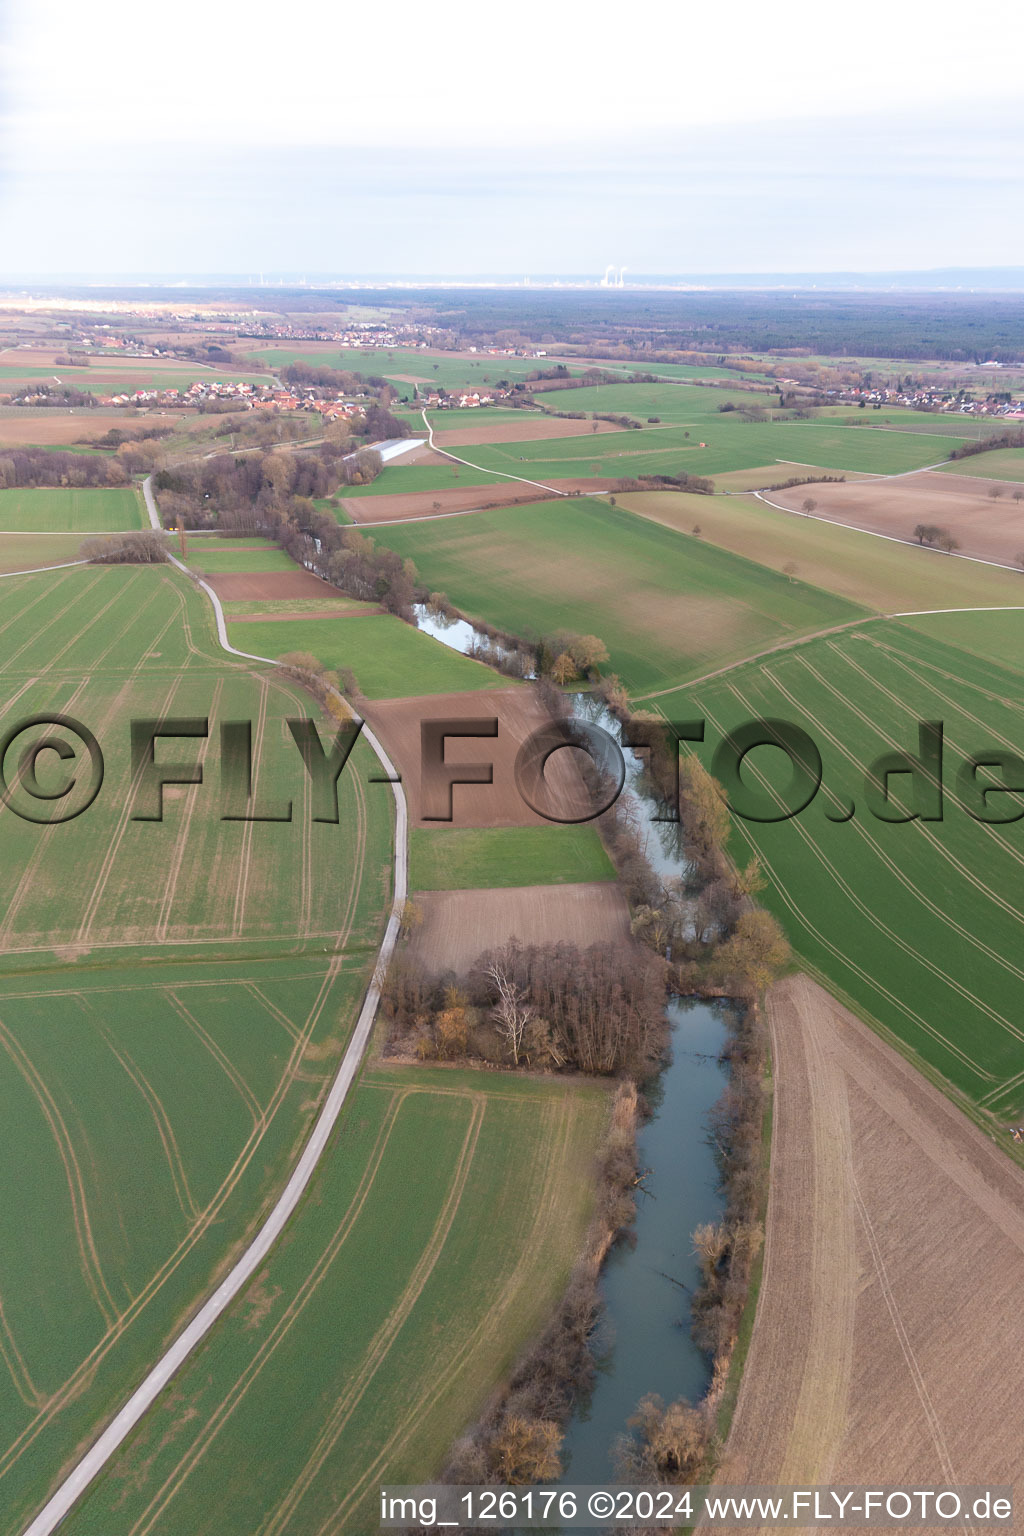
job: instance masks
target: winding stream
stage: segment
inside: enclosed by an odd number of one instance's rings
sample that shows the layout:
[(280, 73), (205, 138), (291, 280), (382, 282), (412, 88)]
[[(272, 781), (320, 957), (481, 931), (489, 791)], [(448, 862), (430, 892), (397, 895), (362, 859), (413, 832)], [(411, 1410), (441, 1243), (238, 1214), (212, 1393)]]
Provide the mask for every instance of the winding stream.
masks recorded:
[[(667, 1403), (683, 1396), (696, 1403), (710, 1382), (709, 1360), (690, 1338), (690, 1297), (700, 1275), (691, 1235), (699, 1223), (719, 1221), (725, 1208), (707, 1125), (707, 1114), (727, 1084), (728, 1070), (719, 1057), (727, 1038), (728, 1002), (675, 999), (667, 1005), (671, 1029), (671, 1060), (643, 1088), (653, 1113), (638, 1134), (638, 1161), (646, 1172), (631, 1241), (620, 1242), (610, 1254), (599, 1282), (605, 1307), (598, 1346), (599, 1368), (594, 1388), (568, 1424), (563, 1447), (564, 1482), (602, 1483), (615, 1478), (613, 1448), (642, 1396), (657, 1392)], [(627, 748), (624, 797), (643, 841), (647, 858), (662, 879), (686, 877), (688, 867), (676, 824), (655, 821), (659, 802), (643, 790), (643, 764)], [(471, 652), (477, 632), (465, 620), (446, 625), (416, 611), (421, 627), (458, 651)], [(602, 727), (621, 743), (620, 725), (609, 709), (588, 694), (573, 697), (574, 714)]]

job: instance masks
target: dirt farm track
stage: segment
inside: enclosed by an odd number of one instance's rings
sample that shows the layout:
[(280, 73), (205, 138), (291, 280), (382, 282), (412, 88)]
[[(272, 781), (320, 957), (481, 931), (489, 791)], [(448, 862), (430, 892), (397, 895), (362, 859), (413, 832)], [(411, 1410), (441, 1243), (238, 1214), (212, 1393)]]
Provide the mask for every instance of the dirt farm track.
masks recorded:
[(1022, 1422), (1019, 1338), (1024, 1305), (1024, 1172), (907, 1062), (808, 978), (796, 975), (775, 987), (769, 1005), (776, 1085), (772, 1175), (764, 1275), (754, 1335), (719, 1479), (723, 1483), (826, 1484), (917, 1487), (1013, 1483), (1022, 1468)]

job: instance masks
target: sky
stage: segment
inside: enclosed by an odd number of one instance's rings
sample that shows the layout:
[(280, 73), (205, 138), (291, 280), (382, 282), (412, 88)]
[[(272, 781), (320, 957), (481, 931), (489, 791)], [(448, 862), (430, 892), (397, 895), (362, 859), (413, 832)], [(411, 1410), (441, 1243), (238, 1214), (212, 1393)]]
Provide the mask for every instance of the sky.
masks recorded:
[(612, 263), (632, 274), (740, 273), (1024, 265), (1024, 135), (1018, 74), (1024, 7), (993, 0), (976, 17), (961, 4), (892, 1), (883, 7), (829, 7), (821, 1), (617, 4), (526, 0), (512, 8), (450, 0), (439, 8), (395, 0), (385, 9), (306, 0), (293, 17), (278, 3), (180, 0), (165, 8), (118, 0), (0, 0), (0, 274), (444, 275), (594, 273)]

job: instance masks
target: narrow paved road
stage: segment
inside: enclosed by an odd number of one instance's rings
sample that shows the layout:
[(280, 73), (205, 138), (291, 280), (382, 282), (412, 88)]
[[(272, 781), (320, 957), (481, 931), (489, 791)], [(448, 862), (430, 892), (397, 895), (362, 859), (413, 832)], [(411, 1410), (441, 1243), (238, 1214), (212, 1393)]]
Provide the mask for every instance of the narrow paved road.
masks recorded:
[[(50, 1536), (108, 1462), (265, 1259), (293, 1214), (320, 1161), (349, 1092), (369, 1040), (380, 997), (380, 986), (398, 937), (400, 916), (407, 894), (408, 860), (408, 824), (406, 799), (392, 763), (372, 731), (364, 725), (363, 734), (392, 783), (396, 807), (394, 892), (392, 908), (370, 987), (367, 992), (352, 1037), (309, 1138), (282, 1193), (260, 1231), (220, 1285), (128, 1399), (118, 1414), (61, 1484), (25, 1532), (25, 1536)], [(237, 650), (228, 642), (223, 611), (214, 591), (204, 582), (199, 583), (213, 602), (220, 644), (230, 654), (259, 661), (268, 661)], [(148, 478), (143, 487), (154, 526), (160, 526)], [(178, 560), (172, 562), (190, 575)]]

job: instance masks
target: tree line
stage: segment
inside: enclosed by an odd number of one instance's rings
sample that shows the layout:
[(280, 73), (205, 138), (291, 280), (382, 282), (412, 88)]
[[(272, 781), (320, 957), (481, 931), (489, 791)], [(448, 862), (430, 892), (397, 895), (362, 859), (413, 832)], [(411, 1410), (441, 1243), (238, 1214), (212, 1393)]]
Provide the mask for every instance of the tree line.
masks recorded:
[(67, 487), (123, 487), (130, 483), (130, 476), (123, 463), (116, 457), (26, 447), (6, 449), (0, 456), (0, 488)]

